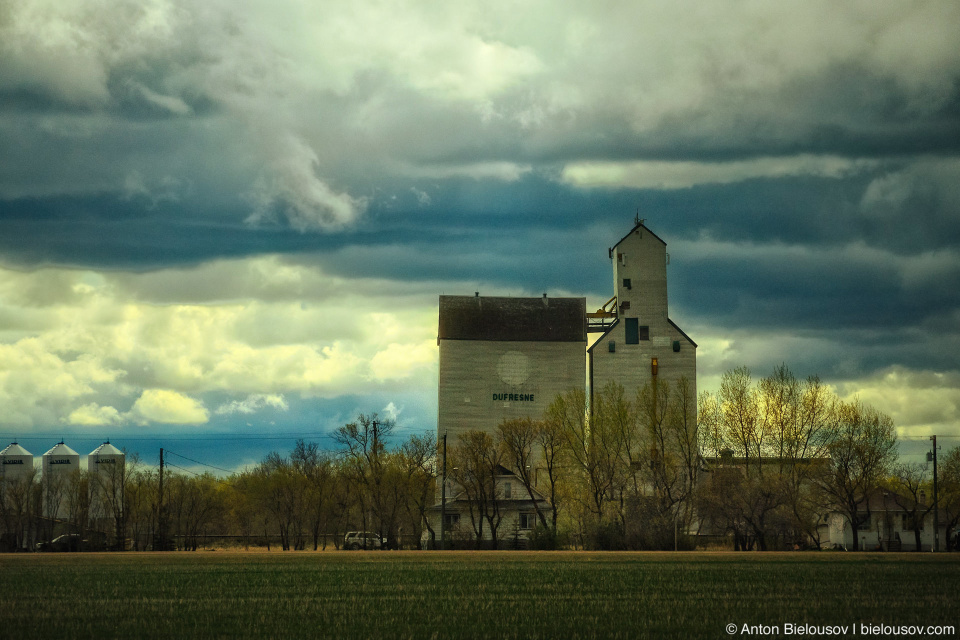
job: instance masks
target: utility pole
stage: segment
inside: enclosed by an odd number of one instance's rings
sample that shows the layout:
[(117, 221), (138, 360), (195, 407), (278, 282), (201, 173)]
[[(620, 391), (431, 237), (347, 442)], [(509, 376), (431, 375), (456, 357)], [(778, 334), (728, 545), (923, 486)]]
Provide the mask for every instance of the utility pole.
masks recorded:
[(160, 448), (159, 482), (158, 487), (158, 495), (157, 534), (156, 538), (161, 550), (166, 550), (164, 538), (164, 526), (165, 522), (163, 504), (163, 488), (164, 466), (164, 449)]
[(445, 430), (443, 437), (442, 462), (441, 511), (440, 536), (440, 549), (445, 551), (445, 521), (446, 517), (445, 502), (446, 496), (447, 448), (447, 434)]
[(930, 438), (933, 444), (933, 450), (932, 454), (933, 464), (933, 484), (934, 516), (934, 551), (939, 552), (939, 516), (938, 493), (938, 479), (937, 456), (937, 436), (933, 434)]

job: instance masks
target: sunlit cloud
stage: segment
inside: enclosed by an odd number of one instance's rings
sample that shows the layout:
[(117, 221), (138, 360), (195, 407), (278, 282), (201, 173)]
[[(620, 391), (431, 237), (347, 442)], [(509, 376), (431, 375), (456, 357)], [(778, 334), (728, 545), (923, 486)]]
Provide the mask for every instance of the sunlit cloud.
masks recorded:
[(98, 426), (119, 425), (124, 422), (124, 418), (113, 406), (100, 406), (95, 403), (90, 403), (73, 410), (65, 421), (71, 425), (88, 426)]
[(209, 420), (210, 412), (204, 407), (202, 402), (178, 392), (164, 389), (146, 389), (132, 406), (131, 415), (134, 419), (143, 424), (155, 423), (174, 424), (204, 424)]
[(623, 188), (671, 190), (709, 184), (726, 184), (761, 178), (767, 179), (802, 176), (841, 178), (863, 171), (875, 165), (877, 161), (865, 160), (854, 160), (833, 156), (820, 157), (808, 155), (790, 157), (764, 157), (747, 160), (722, 162), (660, 161), (598, 162), (575, 163), (565, 166), (562, 172), (562, 180), (578, 187)]
[(252, 394), (241, 400), (235, 400), (220, 406), (216, 409), (215, 413), (219, 415), (239, 414), (248, 415), (253, 414), (265, 408), (270, 408), (282, 411), (287, 411), (289, 406), (282, 394)]
[(161, 430), (272, 428), (271, 421), (331, 428), (375, 407), (402, 407), (413, 428), (428, 429), (436, 401), (436, 307), (438, 294), (587, 296), (593, 309), (611, 296), (607, 250), (639, 215), (669, 245), (672, 317), (699, 343), (699, 388), (710, 389), (728, 368), (746, 364), (760, 377), (781, 362), (889, 411), (904, 429), (957, 431), (950, 390), (960, 347), (960, 156), (957, 100), (959, 4), (951, 0), (841, 3), (813, 0), (738, 4), (509, 1), (304, 3), (297, 0), (103, 2), (99, 0), (19, 0), (6, 7), (0, 25), (0, 138), (9, 161), (0, 166), (0, 426), (25, 432), (70, 426), (89, 431), (167, 424)]
[[(374, 284), (326, 277), (316, 267), (300, 266), (270, 257), (213, 264), (198, 269), (140, 274), (47, 269), (32, 272), (0, 271), (0, 333), (11, 342), (0, 344), (0, 397), (6, 406), (0, 424), (28, 427), (65, 423), (88, 427), (135, 423), (204, 424), (213, 416), (250, 415), (264, 410), (289, 411), (286, 394), (327, 398), (387, 384), (392, 392), (419, 388), (437, 375), (433, 296), (418, 294), (416, 303), (388, 304), (366, 291), (380, 288)], [(196, 290), (218, 285), (227, 299), (217, 303)], [(210, 392), (234, 397), (207, 408), (201, 396)]]
[(906, 436), (928, 436), (934, 434), (947, 434), (960, 435), (956, 430), (960, 422), (960, 373), (914, 370), (894, 365), (864, 379), (843, 383), (839, 390), (849, 399), (857, 398), (892, 416), (899, 433)]

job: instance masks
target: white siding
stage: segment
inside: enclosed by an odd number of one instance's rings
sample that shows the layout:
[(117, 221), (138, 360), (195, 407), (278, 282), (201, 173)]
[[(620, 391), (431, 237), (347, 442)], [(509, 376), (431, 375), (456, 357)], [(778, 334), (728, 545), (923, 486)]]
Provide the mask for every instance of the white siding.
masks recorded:
[(438, 436), (448, 433), (448, 445), (454, 445), (459, 434), (471, 430), (483, 430), (491, 433), (502, 420), (526, 417), (540, 418), (556, 396), (575, 388), (583, 388), (585, 375), (585, 345), (581, 342), (515, 342), (460, 340), (440, 340)]
[[(612, 250), (614, 281), (619, 311), (617, 324), (607, 333), (603, 335), (592, 348), (592, 392), (600, 391), (610, 380), (619, 383), (629, 394), (649, 382), (652, 376), (652, 358), (658, 359), (658, 380), (672, 384), (683, 375), (690, 382), (692, 394), (696, 398), (696, 346), (670, 322), (668, 315), (666, 245), (644, 227), (638, 226)], [(647, 328), (650, 340), (640, 340), (638, 344), (626, 344), (626, 319), (636, 319), (638, 326)], [(674, 344), (678, 342), (681, 350), (674, 352)], [(629, 289), (624, 281), (629, 279)], [(610, 351), (611, 342), (614, 350)]]

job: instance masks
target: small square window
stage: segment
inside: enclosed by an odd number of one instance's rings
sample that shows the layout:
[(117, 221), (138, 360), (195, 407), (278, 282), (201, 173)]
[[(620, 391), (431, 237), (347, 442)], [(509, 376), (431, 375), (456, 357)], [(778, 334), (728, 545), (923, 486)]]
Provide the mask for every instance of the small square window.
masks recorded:
[(626, 278), (624, 279), (623, 280), (623, 286), (624, 288), (629, 290), (632, 288), (631, 284), (631, 280), (632, 279)]
[(624, 301), (620, 303), (620, 309), (623, 310), (628, 310), (630, 307), (630, 302), (628, 301)]
[(459, 525), (460, 521), (460, 513), (446, 513), (445, 516), (444, 524), (446, 528), (455, 528)]
[(536, 520), (535, 514), (531, 513), (520, 513), (519, 516), (519, 528), (522, 530), (531, 530), (534, 528)]
[(649, 326), (641, 326), (638, 328), (639, 340), (643, 341), (650, 340), (649, 330)]
[(608, 346), (608, 350), (611, 354), (612, 353), (616, 352), (616, 345), (615, 341), (609, 341)]

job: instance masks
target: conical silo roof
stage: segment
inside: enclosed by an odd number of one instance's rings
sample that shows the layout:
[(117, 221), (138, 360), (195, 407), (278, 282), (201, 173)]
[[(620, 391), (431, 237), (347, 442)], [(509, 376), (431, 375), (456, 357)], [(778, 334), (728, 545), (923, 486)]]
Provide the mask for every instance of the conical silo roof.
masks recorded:
[(108, 455), (112, 456), (116, 455), (123, 456), (125, 454), (107, 441), (88, 454), (92, 456), (104, 456)]
[(61, 441), (61, 442), (56, 445), (44, 454), (44, 456), (79, 456), (79, 454)]
[(15, 442), (0, 451), (0, 479), (7, 480), (15, 480), (30, 477), (34, 470), (33, 463), (33, 455)]
[(16, 442), (14, 442), (9, 445), (2, 451), (0, 451), (0, 456), (32, 456), (32, 454), (26, 450)]

